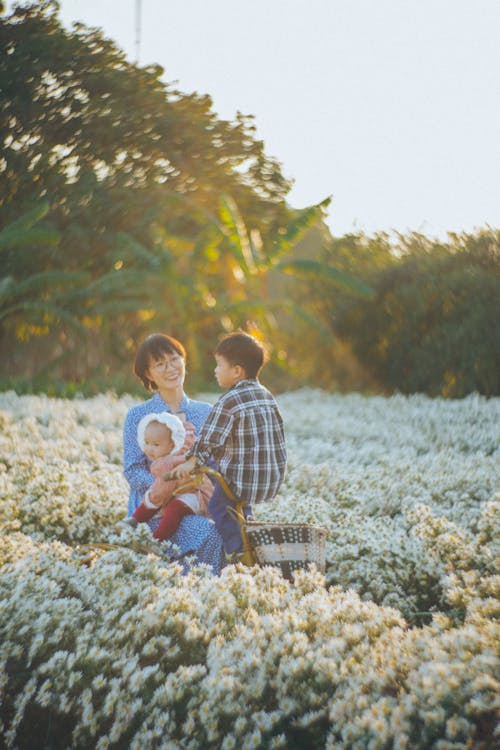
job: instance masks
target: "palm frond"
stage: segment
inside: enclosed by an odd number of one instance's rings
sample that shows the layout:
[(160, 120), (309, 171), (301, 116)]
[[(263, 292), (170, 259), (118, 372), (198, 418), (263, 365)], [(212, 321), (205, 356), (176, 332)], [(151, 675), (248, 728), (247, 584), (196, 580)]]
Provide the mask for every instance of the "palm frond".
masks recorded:
[(37, 206), (3, 228), (1, 234), (6, 232), (30, 229), (32, 227), (47, 215), (50, 207), (48, 201), (43, 201)]
[(45, 245), (52, 246), (56, 245), (60, 240), (60, 233), (54, 230), (40, 228), (28, 229), (11, 229), (10, 227), (0, 232), (0, 251), (21, 248), (31, 249), (35, 246)]
[(55, 287), (64, 285), (65, 291), (72, 287), (82, 285), (88, 282), (90, 277), (87, 272), (81, 271), (52, 270), (50, 271), (44, 271), (33, 275), (19, 282), (16, 282), (13, 288), (13, 292), (16, 297), (29, 293), (37, 292), (48, 288), (53, 292)]
[(223, 301), (214, 308), (221, 314), (245, 317), (264, 318), (271, 312), (286, 312), (299, 318), (315, 329), (325, 341), (332, 340), (333, 336), (332, 331), (313, 315), (309, 313), (302, 307), (287, 299), (281, 298), (281, 299), (261, 301), (262, 300), (244, 301), (232, 303)]
[(316, 317), (308, 312), (301, 306), (286, 302), (284, 304), (285, 308), (292, 314), (303, 321), (319, 333), (320, 337), (326, 342), (328, 341), (332, 342), (334, 338), (333, 332)]
[(277, 269), (287, 274), (300, 277), (313, 277), (340, 286), (356, 295), (360, 296), (367, 299), (372, 299), (375, 295), (373, 288), (348, 273), (326, 264), (319, 261), (307, 259), (297, 259), (283, 262), (277, 265)]
[(23, 313), (26, 319), (30, 319), (30, 316), (35, 316), (36, 322), (40, 322), (40, 316), (47, 318), (52, 322), (65, 322), (73, 328), (86, 336), (87, 330), (79, 320), (67, 310), (50, 302), (40, 301), (20, 301), (20, 302), (7, 308), (0, 310), (0, 320), (2, 320), (19, 313)]
[(123, 294), (127, 296), (137, 296), (140, 288), (149, 284), (151, 279), (151, 273), (147, 271), (128, 270), (127, 269), (108, 271), (91, 282), (84, 291), (86, 297), (114, 294)]
[(120, 314), (127, 313), (133, 313), (148, 308), (148, 301), (144, 299), (144, 296), (131, 297), (124, 299), (120, 299), (115, 296), (111, 299), (98, 300), (88, 307), (87, 313), (91, 316), (94, 314), (105, 316), (111, 316), (115, 317)]
[(274, 264), (278, 258), (282, 257), (287, 252), (296, 245), (299, 240), (303, 237), (307, 230), (323, 218), (324, 210), (331, 203), (331, 198), (329, 197), (315, 205), (298, 210), (292, 218), (286, 225), (284, 233), (279, 235), (276, 239), (273, 244), (271, 256), (271, 262)]
[(117, 251), (129, 259), (137, 261), (144, 265), (147, 269), (154, 270), (158, 269), (160, 265), (159, 259), (156, 255), (146, 248), (130, 234), (125, 232), (118, 232), (116, 236)]
[(17, 283), (12, 276), (6, 276), (0, 279), (0, 302), (4, 298), (8, 298), (12, 296), (16, 293), (17, 287)]
[(254, 274), (257, 270), (252, 248), (247, 230), (236, 203), (232, 197), (228, 195), (222, 195), (220, 203), (220, 217), (223, 224), (226, 229), (226, 235), (238, 257), (239, 262), (246, 274)]
[(262, 250), (263, 248), (263, 244), (262, 237), (258, 229), (251, 229), (249, 235), (249, 242), (251, 251), (256, 265), (260, 265), (264, 259)]
[(45, 228), (33, 228), (38, 222), (46, 216), (49, 210), (49, 203), (45, 201), (30, 211), (24, 214), (16, 220), (5, 226), (0, 232), (0, 251), (23, 247), (29, 249), (36, 245), (57, 245), (60, 239), (60, 232)]

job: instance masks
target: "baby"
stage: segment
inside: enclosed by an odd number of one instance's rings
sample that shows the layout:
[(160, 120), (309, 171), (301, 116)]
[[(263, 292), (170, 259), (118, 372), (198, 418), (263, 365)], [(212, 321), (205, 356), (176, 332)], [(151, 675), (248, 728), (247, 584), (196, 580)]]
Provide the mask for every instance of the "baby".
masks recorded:
[(175, 532), (184, 516), (194, 514), (206, 515), (208, 500), (213, 489), (210, 482), (195, 480), (170, 479), (166, 480), (162, 477), (184, 462), (184, 454), (192, 440), (190, 433), (178, 417), (167, 412), (149, 414), (142, 418), (138, 425), (137, 436), (139, 446), (151, 462), (150, 471), (154, 478), (154, 482), (131, 517), (121, 522), (120, 526), (127, 525), (134, 527), (139, 523), (148, 521), (158, 513), (161, 517), (159, 524), (153, 533), (154, 538), (162, 541), (170, 538)]

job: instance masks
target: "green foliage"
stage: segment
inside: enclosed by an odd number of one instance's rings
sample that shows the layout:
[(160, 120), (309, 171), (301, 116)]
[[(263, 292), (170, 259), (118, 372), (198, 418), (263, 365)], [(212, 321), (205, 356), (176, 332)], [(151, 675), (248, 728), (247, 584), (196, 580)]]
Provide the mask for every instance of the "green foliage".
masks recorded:
[[(128, 63), (123, 53), (97, 30), (77, 24), (68, 32), (60, 23), (57, 3), (48, 0), (18, 8), (0, 21), (0, 144), (0, 186), (2, 278), (0, 282), (0, 350), (15, 353), (2, 359), (1, 374), (9, 379), (22, 371), (41, 384), (49, 374), (64, 381), (80, 383), (111, 378), (128, 367), (138, 341), (151, 331), (164, 330), (186, 342), (192, 371), (211, 373), (213, 346), (222, 331), (243, 327), (272, 341), (277, 379), (286, 367), (287, 332), (298, 325), (328, 341), (329, 328), (294, 297), (295, 278), (310, 261), (296, 259), (294, 247), (315, 225), (321, 224), (329, 199), (310, 207), (293, 210), (284, 201), (290, 186), (276, 161), (265, 154), (263, 143), (256, 139), (252, 118), (237, 114), (234, 123), (216, 118), (209, 96), (181, 92), (162, 81), (163, 71), (157, 66), (141, 67)], [(311, 271), (333, 277), (351, 291), (364, 291), (348, 273), (318, 265)], [(284, 281), (284, 273), (293, 275), (291, 282)]]
[(355, 278), (346, 272), (318, 261), (306, 259), (298, 259), (281, 263), (278, 268), (285, 273), (298, 275), (309, 276), (315, 279), (321, 279), (329, 281), (338, 286), (346, 288), (351, 292), (361, 297), (368, 298), (374, 298), (374, 292), (371, 287)]
[(452, 235), (445, 244), (414, 234), (393, 241), (386, 233), (369, 238), (359, 233), (332, 239), (323, 222), (329, 199), (305, 208), (293, 209), (285, 202), (290, 185), (256, 136), (252, 118), (237, 114), (233, 122), (217, 119), (209, 95), (186, 94), (163, 82), (160, 66), (137, 67), (101, 31), (76, 24), (69, 32), (60, 23), (57, 3), (45, 0), (0, 16), (0, 377), (11, 379), (21, 374), (40, 384), (48, 377), (82, 385), (124, 378), (139, 340), (153, 331), (166, 331), (183, 340), (189, 353), (191, 373), (211, 378), (213, 346), (221, 332), (242, 327), (270, 341), (273, 349), (265, 380), (277, 391), (308, 383), (326, 388), (399, 390), (458, 396), (474, 391), (492, 395), (500, 392), (498, 232), (492, 229), (472, 235)]
[(49, 203), (45, 201), (4, 228), (0, 233), (0, 253), (21, 247), (21, 249), (35, 245), (49, 245), (54, 246), (58, 244), (60, 237), (59, 232), (45, 228), (33, 227), (46, 216), (49, 210)]
[[(219, 221), (220, 195), (228, 195), (225, 211), (256, 229), (249, 239), (251, 246), (257, 234), (266, 236), (287, 225), (290, 212), (283, 199), (290, 188), (276, 161), (265, 155), (263, 143), (256, 138), (252, 118), (238, 114), (233, 122), (217, 119), (209, 96), (183, 93), (162, 81), (163, 71), (158, 65), (141, 68), (127, 62), (123, 53), (99, 31), (77, 24), (67, 32), (58, 18), (58, 3), (47, 1), (18, 8), (0, 20), (0, 212), (2, 271), (2, 292), (11, 294), (13, 284), (33, 284), (60, 275), (54, 300), (45, 287), (43, 310), (38, 299), (7, 300), (0, 328), (0, 348), (17, 352), (17, 367), (28, 368), (28, 359), (19, 353), (23, 343), (43, 335), (45, 340), (32, 375), (52, 364), (61, 377), (89, 378), (106, 361), (109, 371), (128, 362), (136, 341), (152, 330), (166, 330), (186, 340), (194, 361), (206, 340), (213, 343), (222, 327), (217, 316), (236, 291), (232, 281), (243, 259), (238, 256), (238, 237), (229, 235), (229, 218), (224, 236), (212, 230)], [(62, 372), (63, 349), (72, 350), (73, 373)], [(80, 325), (68, 330), (69, 315)]]
[(372, 271), (372, 282), (378, 292), (372, 301), (355, 302), (346, 300), (332, 312), (332, 326), (338, 335), (350, 341), (353, 351), (387, 389), (457, 397), (476, 391), (485, 395), (498, 395), (500, 391), (500, 254), (500, 232), (487, 229), (472, 235), (450, 235), (449, 243), (432, 242), (418, 235), (400, 239), (400, 246), (383, 270)]
[[(2, 91), (0, 138), (3, 152), (2, 207), (18, 214), (19, 206), (45, 194), (69, 221), (101, 231), (135, 226), (140, 216), (151, 217), (160, 215), (165, 191), (196, 196), (205, 206), (214, 208), (222, 191), (230, 192), (244, 209), (253, 204), (253, 216), (271, 213), (290, 187), (276, 164), (264, 155), (262, 142), (255, 140), (252, 120), (239, 115), (234, 123), (216, 119), (209, 96), (183, 93), (162, 82), (163, 70), (158, 66), (141, 68), (127, 62), (123, 53), (97, 30), (78, 24), (68, 33), (58, 20), (56, 3), (46, 2), (20, 8), (0, 23), (0, 84)], [(193, 217), (176, 213), (176, 225), (189, 228)], [(122, 215), (129, 208), (131, 216)]]
[[(76, 328), (81, 328), (79, 321), (68, 309), (67, 288), (87, 281), (87, 275), (81, 272), (60, 270), (47, 270), (16, 278), (11, 275), (5, 275), (0, 280), (0, 326), (7, 321), (21, 322), (25, 326), (31, 323), (38, 326), (53, 322), (63, 321)], [(47, 215), (49, 205), (45, 201), (0, 231), (0, 255), (7, 258), (11, 253), (15, 258), (16, 265), (20, 267), (22, 262), (29, 266), (29, 259), (36, 254), (36, 247), (46, 246), (53, 247), (57, 245), (60, 237), (58, 232), (33, 226)]]

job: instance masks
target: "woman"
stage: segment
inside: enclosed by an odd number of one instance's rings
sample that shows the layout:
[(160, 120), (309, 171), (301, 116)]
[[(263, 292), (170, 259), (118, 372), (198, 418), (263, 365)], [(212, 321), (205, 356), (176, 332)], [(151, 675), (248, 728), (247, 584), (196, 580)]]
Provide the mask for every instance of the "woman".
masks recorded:
[[(134, 371), (149, 392), (154, 392), (153, 396), (143, 403), (133, 406), (126, 415), (123, 437), (124, 447), (124, 473), (130, 487), (128, 515), (132, 515), (153, 483), (153, 477), (149, 469), (149, 462), (137, 441), (137, 427), (141, 419), (148, 414), (166, 411), (179, 416), (189, 424), (196, 435), (213, 407), (208, 403), (189, 399), (183, 391), (185, 375), (186, 353), (181, 343), (172, 337), (162, 334), (152, 334), (140, 345), (135, 358)], [(208, 563), (217, 575), (223, 563), (223, 553), (221, 540), (212, 522), (203, 516), (192, 515), (184, 518), (171, 542), (179, 547), (182, 555), (193, 552), (196, 562)]]

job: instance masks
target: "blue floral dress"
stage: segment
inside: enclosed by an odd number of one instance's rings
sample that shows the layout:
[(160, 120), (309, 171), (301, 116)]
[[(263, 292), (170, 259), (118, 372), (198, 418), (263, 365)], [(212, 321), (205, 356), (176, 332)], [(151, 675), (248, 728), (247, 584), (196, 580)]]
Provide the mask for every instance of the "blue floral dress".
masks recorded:
[[(165, 545), (166, 555), (184, 560), (189, 556), (189, 564), (185, 562), (185, 570), (192, 564), (207, 564), (214, 574), (218, 575), (225, 562), (221, 538), (211, 520), (203, 516), (191, 515), (183, 518), (177, 531)], [(139, 422), (145, 415), (164, 411), (173, 412), (157, 392), (151, 399), (130, 408), (126, 416), (123, 433), (124, 457), (124, 474), (130, 486), (128, 506), (128, 516), (132, 514), (141, 502), (145, 493), (154, 480), (149, 469), (150, 463), (137, 443), (137, 427)], [(184, 394), (178, 413), (184, 413), (186, 420), (194, 424), (197, 435), (212, 408), (209, 403), (190, 399)], [(153, 531), (158, 524), (158, 519), (153, 519), (148, 523)]]

